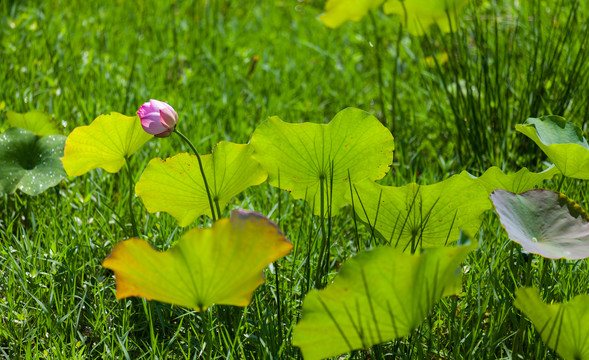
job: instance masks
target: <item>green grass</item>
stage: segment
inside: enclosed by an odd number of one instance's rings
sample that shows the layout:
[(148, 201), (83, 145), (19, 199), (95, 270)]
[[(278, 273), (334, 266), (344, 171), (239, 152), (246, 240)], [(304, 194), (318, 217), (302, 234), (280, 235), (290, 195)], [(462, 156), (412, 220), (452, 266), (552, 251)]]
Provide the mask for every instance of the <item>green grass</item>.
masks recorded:
[[(7, 2), (0, 3), (0, 103), (19, 113), (34, 109), (51, 112), (67, 134), (103, 113), (115, 111), (133, 115), (141, 104), (151, 98), (168, 101), (180, 113), (179, 127), (204, 155), (220, 140), (245, 143), (257, 125), (267, 117), (275, 114), (287, 121), (325, 122), (349, 105), (374, 113), (394, 130), (398, 156), (384, 183), (402, 185), (412, 181), (429, 184), (465, 169), (477, 174), (494, 164), (515, 172), (521, 165), (539, 169), (543, 158), (534, 144), (514, 133), (513, 126), (528, 117), (555, 112), (584, 127), (589, 113), (587, 60), (588, 8), (579, 8), (569, 17), (571, 4), (554, 14), (563, 1), (550, 1), (547, 8), (534, 1), (520, 9), (509, 10), (511, 1), (494, 1), (476, 14), (470, 9), (456, 35), (434, 34), (422, 40), (404, 35), (397, 44), (397, 21), (380, 13), (330, 31), (317, 20), (323, 1), (278, 1), (114, 2), (51, 1)], [(248, 190), (231, 202), (224, 215), (236, 207), (255, 210), (275, 220), (295, 246), (291, 254), (266, 271), (266, 281), (247, 308), (216, 306), (204, 313), (135, 298), (116, 301), (114, 275), (100, 264), (131, 228), (127, 206), (129, 182), (125, 175), (95, 170), (33, 198), (19, 193), (0, 196), (0, 358), (197, 358), (210, 352), (218, 358), (301, 358), (300, 351), (289, 343), (305, 294), (313, 288), (321, 239), (321, 223), (303, 203), (291, 199), (287, 193), (264, 184)], [(494, 213), (487, 213), (479, 235), (480, 248), (464, 262), (463, 293), (443, 299), (411, 336), (351, 354), (351, 358), (555, 358), (526, 318), (512, 306), (514, 289), (525, 284), (542, 288), (546, 300), (563, 301), (589, 289), (588, 267), (586, 261), (547, 260), (521, 253), (519, 245), (509, 242)], [(346, 208), (330, 222), (330, 277), (356, 250), (357, 241), (374, 247), (378, 241), (359, 223), (357, 240), (352, 208)], [(157, 249), (167, 249), (184, 232), (168, 214), (147, 214), (139, 199), (133, 200), (140, 231)], [(175, 137), (151, 141), (129, 161), (136, 180), (149, 160), (189, 150)], [(560, 190), (587, 208), (587, 182), (567, 179)], [(423, 57), (448, 47), (456, 54), (446, 65), (425, 67)], [(482, 96), (450, 90), (447, 84), (468, 78)], [(471, 127), (462, 127), (465, 114), (478, 121)], [(260, 57), (254, 71), (248, 75), (254, 55)], [(192, 226), (208, 226), (202, 218)], [(557, 188), (558, 177), (546, 186)]]

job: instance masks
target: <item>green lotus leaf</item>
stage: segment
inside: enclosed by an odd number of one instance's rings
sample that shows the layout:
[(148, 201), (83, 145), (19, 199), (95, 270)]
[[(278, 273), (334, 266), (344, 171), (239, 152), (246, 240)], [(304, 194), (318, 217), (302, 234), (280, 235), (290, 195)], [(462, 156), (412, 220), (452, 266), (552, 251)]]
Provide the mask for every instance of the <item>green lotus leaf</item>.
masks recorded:
[(356, 349), (367, 349), (373, 345), (407, 335), (422, 322), (432, 307), (440, 298), (460, 292), (461, 286), (461, 272), (457, 269), (468, 253), (475, 249), (476, 245), (429, 249), (418, 255), (411, 255), (390, 247), (382, 247), (359, 254), (345, 263), (332, 283), (322, 290), (312, 290), (304, 300), (301, 319), (294, 329), (293, 344), (301, 348), (305, 360), (324, 358), (337, 355)]
[(554, 191), (543, 189), (535, 189), (520, 194), (516, 194), (503, 190), (495, 190), (490, 197), (500, 218), (501, 223), (506, 230), (510, 239), (520, 244), (526, 252), (538, 254), (547, 258), (583, 259), (589, 257), (589, 219), (583, 209), (576, 203), (564, 195)]
[(355, 212), (361, 220), (369, 224), (388, 242), (393, 246), (400, 246), (403, 250), (410, 245), (413, 252), (420, 247), (426, 248), (444, 245), (458, 240), (461, 230), (473, 236), (479, 228), (481, 223), (480, 215), (491, 208), (487, 193), (482, 185), (468, 177), (461, 174), (453, 176), (448, 179), (432, 185), (418, 185), (413, 183), (400, 187), (384, 186), (368, 181), (360, 182), (354, 186), (354, 204)]
[(328, 27), (333, 28), (337, 28), (346, 21), (350, 20), (354, 21), (358, 21), (368, 13), (368, 11), (378, 8), (385, 0), (328, 0), (325, 6), (325, 12), (319, 16), (319, 20), (323, 22)]
[(125, 163), (125, 159), (136, 151), (153, 136), (143, 131), (138, 117), (130, 117), (114, 112), (107, 115), (100, 115), (90, 125), (75, 128), (66, 140), (64, 155), (62, 159), (64, 168), (69, 176), (78, 176), (96, 168), (101, 168), (111, 173), (118, 172)]
[[(456, 14), (460, 12), (471, 0), (406, 0), (402, 1), (396, 0), (387, 0), (383, 7), (385, 14), (397, 14), (400, 18), (409, 33), (420, 35), (429, 28), (433, 24), (437, 24), (442, 32), (446, 32), (450, 31), (449, 14), (451, 19), (454, 20)], [(456, 25), (454, 22), (451, 26), (456, 30)]]
[(18, 127), (30, 131), (39, 136), (50, 135), (56, 135), (60, 134), (58, 126), (52, 119), (51, 115), (47, 113), (35, 110), (25, 113), (17, 113), (9, 110), (6, 115), (7, 116), (7, 120), (11, 127)]
[(201, 311), (215, 303), (239, 306), (249, 305), (254, 290), (264, 282), (263, 271), (270, 263), (289, 253), (293, 245), (287, 240), (274, 223), (257, 213), (235, 209), (231, 214), (231, 219), (223, 219), (216, 221), (210, 229), (192, 229), (185, 233), (172, 248), (164, 252), (155, 251), (146, 241), (134, 238), (119, 243), (104, 261), (103, 266), (114, 271), (116, 280), (116, 292), (118, 300), (132, 295), (192, 308)]
[(374, 117), (363, 111), (353, 108), (348, 108), (339, 112), (329, 124), (302, 123), (298, 124), (285, 123), (276, 117), (272, 117), (257, 128), (249, 142), (255, 149), (254, 157), (269, 174), (270, 185), (290, 191), (294, 199), (304, 199), (309, 202), (315, 214), (321, 214), (321, 186), (323, 183), (324, 205), (331, 205), (331, 215), (335, 214), (339, 208), (347, 203), (344, 195), (349, 192), (349, 175), (353, 183), (366, 179), (375, 180), (382, 178), (388, 171), (393, 159), (394, 142), (392, 134)]
[[(187, 226), (203, 214), (212, 217), (208, 198), (196, 156), (184, 152), (167, 159), (154, 158), (150, 161), (136, 185), (135, 190), (137, 195), (141, 197), (148, 212), (165, 211), (176, 218), (180, 226)], [(259, 163), (252, 158), (252, 147), (248, 145), (238, 144), (223, 141), (217, 144), (211, 155), (201, 156), (203, 166), (213, 201), (222, 208), (235, 196), (251, 186), (258, 185), (266, 180), (268, 174), (262, 168)]]
[(522, 311), (532, 322), (546, 344), (553, 349), (565, 360), (589, 360), (589, 327), (586, 326), (589, 321), (589, 295), (583, 294), (577, 296), (567, 303), (553, 304), (545, 304), (541, 299), (537, 290), (533, 288), (519, 288), (516, 292), (516, 298), (513, 304)]
[(62, 156), (66, 137), (59, 135), (38, 136), (27, 130), (16, 128), (10, 128), (0, 135), (0, 193), (11, 193), (18, 189), (29, 195), (36, 195), (56, 185), (66, 177), (60, 158)]
[(568, 122), (563, 118), (558, 116), (548, 116), (540, 118), (529, 118), (524, 125), (516, 124), (516, 130), (522, 133), (534, 141), (562, 173), (564, 176), (582, 179), (589, 179), (589, 146), (587, 142), (583, 137), (581, 129), (572, 123)]
[(513, 174), (506, 174), (497, 167), (494, 166), (488, 169), (484, 174), (477, 178), (465, 171), (462, 174), (478, 181), (483, 185), (489, 194), (497, 189), (501, 189), (517, 193), (533, 189), (541, 185), (543, 181), (551, 179), (556, 174), (560, 172), (553, 164), (547, 169), (539, 173), (530, 172), (526, 167), (521, 169), (517, 172)]

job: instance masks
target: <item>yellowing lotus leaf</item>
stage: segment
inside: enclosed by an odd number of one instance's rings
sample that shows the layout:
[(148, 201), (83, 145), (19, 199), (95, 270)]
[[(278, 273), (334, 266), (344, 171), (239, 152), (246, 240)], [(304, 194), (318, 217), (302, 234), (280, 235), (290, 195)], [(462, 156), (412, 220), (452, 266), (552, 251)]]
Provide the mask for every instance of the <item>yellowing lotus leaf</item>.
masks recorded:
[(201, 311), (215, 304), (245, 306), (250, 303), (254, 290), (264, 282), (263, 271), (270, 263), (291, 252), (292, 245), (273, 222), (254, 212), (239, 210), (233, 210), (230, 219), (222, 219), (216, 222), (208, 229), (194, 229), (187, 231), (172, 248), (163, 252), (154, 250), (146, 241), (134, 238), (119, 243), (104, 261), (103, 266), (115, 272), (117, 299), (136, 296), (191, 308)]
[(64, 156), (61, 160), (66, 171), (69, 176), (78, 176), (96, 168), (101, 168), (112, 173), (118, 172), (125, 163), (125, 158), (137, 151), (143, 144), (153, 137), (142, 129), (139, 117), (129, 117), (112, 111), (109, 115), (100, 115), (88, 126), (76, 127), (68, 137), (65, 145)]
[[(187, 226), (203, 214), (212, 217), (208, 198), (196, 155), (181, 153), (167, 159), (154, 158), (150, 161), (136, 185), (135, 190), (149, 212), (165, 211), (176, 218), (180, 226)], [(260, 164), (252, 158), (252, 147), (248, 145), (223, 142), (218, 143), (211, 155), (203, 155), (201, 159), (213, 202), (221, 208), (225, 206), (232, 198), (251, 186), (257, 185), (265, 181), (267, 177), (267, 172), (261, 168)]]

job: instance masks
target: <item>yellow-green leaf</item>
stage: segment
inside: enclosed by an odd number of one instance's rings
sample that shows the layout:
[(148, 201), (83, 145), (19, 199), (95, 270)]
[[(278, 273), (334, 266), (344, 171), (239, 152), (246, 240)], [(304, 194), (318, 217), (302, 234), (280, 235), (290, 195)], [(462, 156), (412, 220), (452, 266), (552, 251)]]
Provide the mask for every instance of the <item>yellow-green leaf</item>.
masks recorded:
[(388, 171), (393, 159), (394, 141), (392, 134), (373, 116), (359, 109), (348, 108), (338, 112), (329, 124), (318, 124), (312, 123), (292, 124), (284, 122), (275, 116), (271, 118), (256, 129), (250, 141), (255, 150), (254, 157), (269, 174), (269, 182), (273, 186), (288, 190), (295, 199), (306, 199), (316, 215), (321, 213), (322, 203), (321, 191), (323, 186), (323, 206), (326, 213), (328, 205), (331, 205), (331, 215), (335, 214), (339, 208), (348, 203), (344, 197), (350, 190), (349, 180), (355, 183), (365, 179), (374, 180), (381, 179)]
[(100, 115), (88, 126), (76, 127), (68, 137), (65, 146), (63, 161), (64, 168), (69, 176), (78, 176), (96, 168), (101, 168), (112, 173), (118, 172), (125, 163), (125, 158), (137, 151), (143, 144), (153, 137), (142, 129), (139, 117), (129, 117), (112, 111), (109, 115)]
[(471, 245), (449, 248), (431, 248), (419, 255), (411, 255), (389, 247), (382, 247), (359, 254), (345, 263), (333, 282), (324, 289), (311, 291), (306, 297), (303, 304), (302, 318), (295, 328), (293, 338), (293, 344), (301, 348), (305, 360), (320, 359), (344, 353), (356, 349), (368, 349), (373, 345), (407, 335), (422, 322), (434, 304), (442, 297), (460, 292), (461, 284), (461, 273), (458, 269), (461, 262), (477, 245)]
[[(180, 226), (187, 226), (203, 214), (212, 217), (208, 198), (196, 156), (184, 152), (167, 159), (154, 158), (150, 161), (136, 185), (135, 190), (149, 212), (165, 211), (176, 218)], [(258, 185), (266, 180), (268, 174), (261, 167), (259, 163), (252, 158), (252, 147), (248, 145), (238, 144), (223, 141), (218, 144), (213, 151), (212, 155), (201, 156), (203, 166), (213, 201), (222, 208), (235, 196), (251, 186)]]
[(358, 21), (369, 11), (379, 7), (385, 0), (328, 0), (325, 6), (325, 12), (318, 17), (327, 27), (334, 28), (338, 27), (347, 20)]
[(209, 229), (192, 229), (185, 233), (174, 247), (164, 252), (155, 251), (146, 241), (134, 238), (119, 243), (104, 261), (103, 266), (114, 271), (116, 280), (118, 300), (133, 295), (191, 308), (198, 310), (203, 310), (215, 303), (239, 306), (249, 305), (254, 290), (264, 282), (263, 271), (270, 263), (291, 252), (292, 245), (280, 231), (276, 224), (253, 211), (233, 210), (230, 219), (220, 219)]
[(513, 304), (522, 311), (532, 322), (546, 344), (553, 349), (565, 360), (585, 360), (589, 359), (589, 328), (587, 325), (589, 322), (589, 295), (583, 294), (577, 296), (567, 303), (545, 304), (541, 299), (537, 290), (533, 288), (519, 288), (516, 292), (516, 298)]
[(52, 119), (50, 114), (40, 111), (35, 110), (25, 113), (17, 113), (9, 110), (6, 115), (7, 116), (7, 120), (11, 127), (18, 127), (30, 131), (36, 135), (40, 136), (51, 135), (56, 135), (61, 134), (57, 125)]
[(474, 180), (480, 182), (482, 186), (484, 186), (488, 194), (497, 189), (503, 189), (515, 193), (519, 193), (536, 188), (536, 187), (541, 185), (543, 181), (551, 179), (554, 175), (559, 173), (559, 169), (552, 165), (547, 169), (539, 173), (530, 172), (526, 167), (521, 169), (515, 173), (511, 174), (506, 174), (497, 167), (494, 166), (486, 170), (484, 174), (477, 178), (464, 170), (461, 175), (472, 178)]
[(433, 24), (438, 24), (440, 30), (446, 32), (450, 30), (450, 24), (448, 17), (452, 20), (452, 27), (456, 30), (455, 18), (455, 14), (459, 13), (471, 0), (406, 0), (402, 1), (396, 0), (387, 0), (383, 7), (384, 12), (388, 14), (397, 14), (400, 18), (409, 33), (419, 35), (426, 31)]

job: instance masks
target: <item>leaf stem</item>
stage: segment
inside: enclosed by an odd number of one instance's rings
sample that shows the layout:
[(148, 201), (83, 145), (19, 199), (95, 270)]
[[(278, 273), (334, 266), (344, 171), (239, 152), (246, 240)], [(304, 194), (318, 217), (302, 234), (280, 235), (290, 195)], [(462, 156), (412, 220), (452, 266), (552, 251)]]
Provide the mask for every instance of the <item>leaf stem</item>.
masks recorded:
[(129, 179), (130, 189), (128, 200), (129, 211), (131, 220), (133, 235), (135, 237), (139, 237), (139, 233), (135, 219), (133, 207), (133, 197), (135, 193), (134, 188), (134, 184), (133, 177), (131, 172), (131, 168), (128, 157), (127, 159), (126, 157), (126, 167), (128, 179)]
[[(211, 213), (213, 222), (217, 221), (216, 220), (215, 210), (213, 202), (210, 191), (202, 163), (201, 158), (197, 150), (189, 139), (176, 128), (172, 131), (182, 138), (182, 140), (186, 142), (192, 150), (196, 156), (198, 161), (199, 166), (207, 194)], [(219, 214), (220, 217), (220, 211)]]

